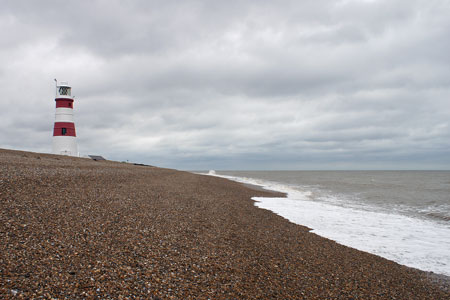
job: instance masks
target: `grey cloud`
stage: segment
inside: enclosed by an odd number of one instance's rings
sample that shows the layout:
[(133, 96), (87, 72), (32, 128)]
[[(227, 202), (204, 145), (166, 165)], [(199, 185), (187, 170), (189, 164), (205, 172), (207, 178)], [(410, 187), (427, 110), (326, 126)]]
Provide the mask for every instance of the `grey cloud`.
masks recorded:
[(202, 1), (38, 1), (5, 1), (0, 16), (0, 23), (5, 29), (0, 51), (0, 147), (49, 152), (54, 106), (53, 78), (70, 81), (76, 98), (75, 115), (80, 152), (101, 154), (116, 160), (131, 160), (170, 167), (195, 169), (224, 168), (230, 169), (339, 168), (449, 168), (450, 130), (450, 72), (448, 67), (450, 47), (450, 4), (443, 0), (319, 1), (230, 1), (224, 2)]

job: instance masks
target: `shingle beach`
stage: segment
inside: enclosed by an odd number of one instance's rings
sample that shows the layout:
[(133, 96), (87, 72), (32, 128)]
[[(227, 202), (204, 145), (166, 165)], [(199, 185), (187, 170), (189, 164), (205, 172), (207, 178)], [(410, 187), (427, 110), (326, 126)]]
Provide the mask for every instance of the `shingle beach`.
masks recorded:
[(391, 262), (383, 258), (343, 246), (309, 232), (308, 228), (293, 224), (269, 211), (254, 207), (253, 196), (273, 196), (273, 192), (257, 190), (225, 179), (154, 167), (107, 161), (102, 161), (0, 149), (0, 299), (450, 299), (450, 292), (430, 278), (429, 274)]

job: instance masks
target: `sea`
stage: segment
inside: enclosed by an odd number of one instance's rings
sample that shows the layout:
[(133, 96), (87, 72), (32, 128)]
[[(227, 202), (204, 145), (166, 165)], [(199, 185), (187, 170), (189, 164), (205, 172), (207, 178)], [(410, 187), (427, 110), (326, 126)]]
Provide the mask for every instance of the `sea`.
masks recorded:
[(205, 174), (227, 178), (234, 181), (261, 186), (266, 189), (287, 193), (287, 197), (283, 198), (254, 197), (255, 205), (260, 208), (269, 210), (295, 223), (311, 228), (312, 232), (341, 244), (380, 256), (407, 266), (443, 275), (450, 276), (450, 171), (217, 171), (211, 170)]

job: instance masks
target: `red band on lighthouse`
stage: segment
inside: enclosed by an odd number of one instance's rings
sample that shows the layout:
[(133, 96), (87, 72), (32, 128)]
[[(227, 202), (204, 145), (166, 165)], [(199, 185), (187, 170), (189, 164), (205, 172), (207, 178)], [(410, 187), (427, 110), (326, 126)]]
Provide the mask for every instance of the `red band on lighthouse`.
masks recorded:
[(62, 107), (63, 108), (73, 108), (73, 104), (74, 100), (70, 99), (55, 99), (56, 103), (56, 108)]
[(66, 122), (55, 122), (54, 125), (54, 129), (53, 136), (71, 136), (76, 137), (76, 135), (74, 123)]

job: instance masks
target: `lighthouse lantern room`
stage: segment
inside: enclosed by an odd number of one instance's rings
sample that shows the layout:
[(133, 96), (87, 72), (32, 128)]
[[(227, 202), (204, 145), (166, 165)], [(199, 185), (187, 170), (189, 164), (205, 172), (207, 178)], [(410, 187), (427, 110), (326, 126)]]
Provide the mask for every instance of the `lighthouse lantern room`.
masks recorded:
[(55, 120), (53, 134), (53, 140), (52, 151), (54, 154), (74, 156), (79, 156), (76, 140), (76, 135), (73, 114), (73, 108), (74, 100), (71, 94), (71, 88), (66, 81), (58, 83), (55, 78), (56, 84), (56, 98), (55, 96), (56, 107)]

